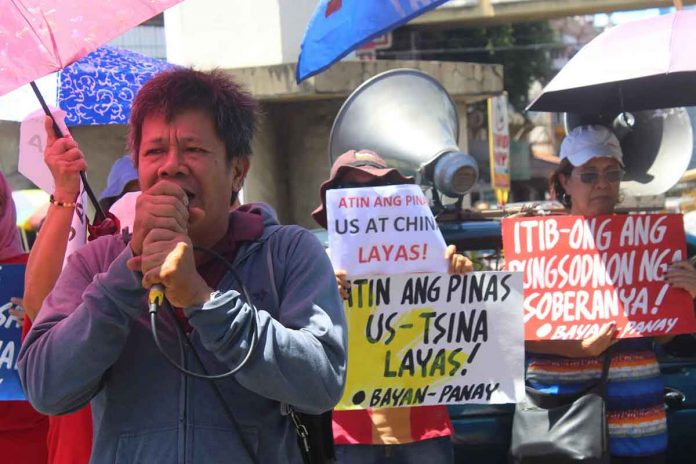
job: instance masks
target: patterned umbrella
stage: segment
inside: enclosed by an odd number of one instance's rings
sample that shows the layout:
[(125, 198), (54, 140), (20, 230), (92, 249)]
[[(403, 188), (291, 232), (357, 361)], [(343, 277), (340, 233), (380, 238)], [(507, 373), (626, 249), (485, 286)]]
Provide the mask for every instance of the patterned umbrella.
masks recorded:
[(104, 45), (59, 72), (57, 98), (59, 107), (67, 113), (65, 121), (68, 126), (81, 125), (126, 124), (130, 115), (130, 110), (133, 98), (142, 85), (160, 71), (171, 69), (173, 65), (165, 61), (149, 57), (133, 51)]

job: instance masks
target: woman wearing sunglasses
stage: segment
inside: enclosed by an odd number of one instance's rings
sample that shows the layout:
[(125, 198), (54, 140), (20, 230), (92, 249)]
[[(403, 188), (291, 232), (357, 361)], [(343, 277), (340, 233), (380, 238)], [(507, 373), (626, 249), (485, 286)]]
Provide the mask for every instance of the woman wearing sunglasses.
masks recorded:
[[(604, 355), (609, 347), (613, 345), (607, 389), (607, 419), (609, 434), (609, 449), (613, 463), (664, 463), (667, 445), (666, 420), (663, 401), (663, 386), (658, 363), (653, 348), (655, 341), (665, 342), (672, 337), (627, 339), (619, 341), (615, 338), (617, 330), (615, 324), (611, 322), (596, 335), (584, 340), (560, 341), (527, 341), (526, 346), (528, 360), (527, 377), (528, 384), (536, 389), (552, 393), (573, 393), (598, 380), (601, 374)], [(573, 129), (563, 141), (560, 153), (561, 163), (550, 178), (551, 190), (559, 201), (574, 215), (591, 216), (612, 214), (620, 197), (619, 186), (624, 174), (623, 156), (618, 140), (608, 128), (601, 126), (582, 126)], [(685, 289), (696, 297), (696, 271), (686, 262), (672, 264), (665, 276), (674, 287)]]

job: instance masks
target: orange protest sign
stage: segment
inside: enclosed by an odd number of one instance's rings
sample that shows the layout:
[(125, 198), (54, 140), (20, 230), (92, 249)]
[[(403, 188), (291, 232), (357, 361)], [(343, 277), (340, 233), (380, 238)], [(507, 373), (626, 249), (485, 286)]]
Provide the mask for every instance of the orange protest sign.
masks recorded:
[(671, 287), (664, 279), (664, 273), (669, 264), (685, 259), (685, 237), (681, 215), (652, 214), (648, 215), (616, 215), (588, 218), (577, 216), (503, 219), (503, 241), (507, 270), (522, 272), (525, 293), (524, 306), (525, 340), (560, 339), (584, 339), (597, 333), (605, 323), (616, 321), (619, 338), (643, 337), (696, 331), (696, 320), (690, 295), (686, 291)]

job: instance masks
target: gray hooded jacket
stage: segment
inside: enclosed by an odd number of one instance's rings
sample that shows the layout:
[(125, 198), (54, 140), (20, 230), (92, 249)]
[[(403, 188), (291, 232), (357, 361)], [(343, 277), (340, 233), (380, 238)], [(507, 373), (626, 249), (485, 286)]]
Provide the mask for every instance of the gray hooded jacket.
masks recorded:
[[(260, 239), (239, 248), (234, 265), (258, 310), (259, 342), (248, 363), (235, 376), (216, 383), (240, 427), (234, 428), (210, 382), (182, 375), (166, 362), (151, 338), (145, 291), (141, 286), (141, 276), (127, 269), (126, 263), (133, 253), (120, 237), (102, 237), (90, 243), (71, 256), (52, 293), (48, 296), (20, 352), (19, 371), (28, 398), (39, 411), (56, 416), (77, 410), (91, 401), (95, 431), (91, 463), (301, 463), (294, 427), (285, 412), (285, 404), (315, 414), (330, 409), (339, 401), (345, 381), (346, 355), (346, 325), (332, 267), (320, 243), (308, 231), (296, 226), (278, 226), (270, 213), (264, 210), (264, 233)], [(188, 335), (210, 373), (220, 373), (239, 363), (249, 349), (251, 309), (240, 295), (240, 286), (228, 272), (217, 287), (220, 292), (202, 307), (185, 309), (193, 331)], [(200, 371), (188, 347), (179, 341), (171, 315), (162, 308), (158, 314), (159, 336), (166, 351), (189, 369)]]

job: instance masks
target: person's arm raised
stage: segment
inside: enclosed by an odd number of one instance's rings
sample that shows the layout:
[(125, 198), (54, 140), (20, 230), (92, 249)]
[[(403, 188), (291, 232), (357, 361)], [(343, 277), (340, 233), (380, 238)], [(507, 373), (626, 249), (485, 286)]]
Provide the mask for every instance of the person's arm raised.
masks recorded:
[(74, 204), (80, 192), (80, 171), (86, 170), (86, 164), (83, 155), (75, 141), (69, 137), (57, 139), (52, 126), (52, 120), (46, 115), (45, 128), (48, 134), (44, 159), (52, 174), (55, 184), (54, 203), (50, 205), (43, 225), (32, 248), (27, 265), (25, 279), (24, 307), (28, 318), (33, 321), (38, 313), (44, 300), (52, 289), (60, 274), (64, 259), (73, 215), (75, 211), (74, 206), (59, 206)]

